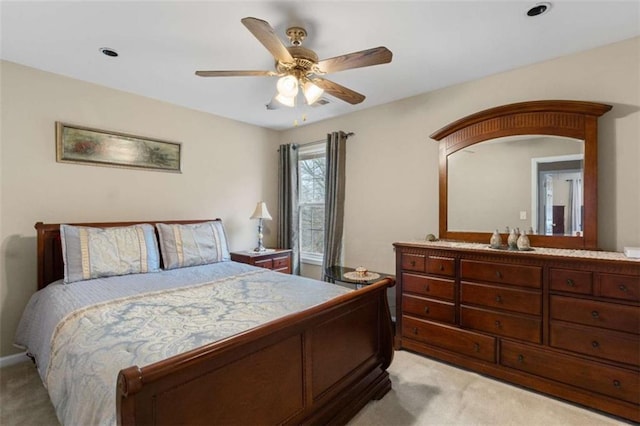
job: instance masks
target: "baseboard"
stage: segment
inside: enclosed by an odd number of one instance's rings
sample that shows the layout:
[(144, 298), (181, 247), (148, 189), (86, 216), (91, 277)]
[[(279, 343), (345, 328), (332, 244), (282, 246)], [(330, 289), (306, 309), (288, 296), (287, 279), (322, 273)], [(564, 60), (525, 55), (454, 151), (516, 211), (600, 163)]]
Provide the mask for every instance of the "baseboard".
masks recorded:
[(0, 368), (5, 367), (23, 362), (30, 361), (30, 360), (26, 355), (24, 352), (16, 354), (0, 357)]

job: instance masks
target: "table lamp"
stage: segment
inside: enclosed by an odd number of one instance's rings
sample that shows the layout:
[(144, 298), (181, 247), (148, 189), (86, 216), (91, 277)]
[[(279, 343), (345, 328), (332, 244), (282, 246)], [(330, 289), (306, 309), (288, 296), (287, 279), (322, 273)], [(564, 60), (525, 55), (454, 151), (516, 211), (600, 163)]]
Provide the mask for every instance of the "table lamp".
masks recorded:
[(262, 201), (257, 203), (255, 210), (250, 218), (251, 219), (258, 219), (258, 247), (254, 248), (254, 252), (263, 252), (266, 250), (263, 244), (263, 240), (262, 223), (263, 219), (271, 220), (272, 218), (267, 209), (266, 203)]

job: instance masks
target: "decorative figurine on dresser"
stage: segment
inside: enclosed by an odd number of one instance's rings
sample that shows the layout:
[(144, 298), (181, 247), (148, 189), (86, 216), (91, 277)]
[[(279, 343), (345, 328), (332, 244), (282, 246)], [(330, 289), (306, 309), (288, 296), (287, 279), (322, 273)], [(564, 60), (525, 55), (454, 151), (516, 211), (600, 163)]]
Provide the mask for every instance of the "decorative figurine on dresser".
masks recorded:
[[(440, 141), (440, 233), (438, 241), (395, 242), (397, 286), (396, 349), (406, 349), (471, 370), (640, 423), (640, 260), (617, 252), (597, 251), (597, 119), (611, 108), (607, 105), (575, 101), (535, 101), (497, 107), (459, 120), (433, 134), (432, 138)], [(472, 145), (476, 154), (485, 141), (514, 135), (521, 144), (525, 134), (534, 135), (538, 143), (545, 144), (542, 135), (579, 140), (583, 143), (583, 197), (581, 209), (584, 217), (578, 227), (543, 215), (552, 208), (533, 206), (527, 211), (522, 210), (523, 202), (511, 210), (508, 202), (501, 203), (494, 212), (486, 214), (491, 222), (483, 225), (474, 217), (452, 210), (458, 206), (456, 197), (471, 197), (458, 193), (466, 189), (453, 174), (456, 161), (451, 155)], [(515, 250), (505, 250), (501, 243), (509, 234), (491, 233), (498, 223), (511, 223), (522, 218), (517, 227), (531, 230), (521, 234)], [(528, 201), (544, 198), (527, 194)], [(529, 179), (536, 174), (521, 170)], [(507, 177), (512, 185), (518, 179)]]

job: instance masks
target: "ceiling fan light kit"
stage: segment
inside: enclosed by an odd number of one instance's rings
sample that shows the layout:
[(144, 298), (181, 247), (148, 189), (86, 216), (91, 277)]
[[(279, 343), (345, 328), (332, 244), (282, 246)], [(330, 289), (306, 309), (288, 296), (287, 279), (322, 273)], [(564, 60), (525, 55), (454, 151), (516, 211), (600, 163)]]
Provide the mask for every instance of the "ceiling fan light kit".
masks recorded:
[(203, 77), (244, 76), (279, 76), (276, 86), (277, 93), (274, 99), (283, 105), (295, 108), (297, 97), (301, 88), (307, 105), (312, 105), (318, 101), (325, 92), (350, 104), (358, 104), (364, 100), (365, 96), (339, 84), (321, 77), (329, 73), (350, 69), (388, 63), (392, 61), (392, 53), (387, 48), (382, 46), (331, 58), (320, 61), (315, 52), (302, 46), (302, 42), (307, 36), (306, 30), (301, 27), (291, 27), (287, 29), (286, 34), (292, 46), (286, 47), (278, 37), (268, 22), (252, 17), (248, 17), (240, 20), (245, 26), (263, 45), (274, 56), (276, 72), (272, 71), (196, 71), (196, 75)]

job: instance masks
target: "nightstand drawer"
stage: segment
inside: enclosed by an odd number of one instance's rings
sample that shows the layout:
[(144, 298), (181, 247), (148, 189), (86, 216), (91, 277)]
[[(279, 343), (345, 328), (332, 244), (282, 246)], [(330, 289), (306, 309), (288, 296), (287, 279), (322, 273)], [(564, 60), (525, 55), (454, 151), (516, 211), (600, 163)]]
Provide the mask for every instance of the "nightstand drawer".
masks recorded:
[(271, 259), (264, 259), (262, 260), (255, 260), (254, 265), (260, 267), (270, 269), (274, 268), (273, 267), (273, 260)]
[(276, 271), (290, 273), (290, 256), (288, 255), (286, 256), (278, 257), (273, 259), (273, 263), (272, 268)]

